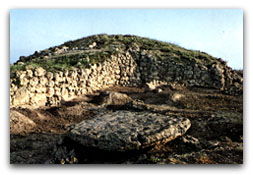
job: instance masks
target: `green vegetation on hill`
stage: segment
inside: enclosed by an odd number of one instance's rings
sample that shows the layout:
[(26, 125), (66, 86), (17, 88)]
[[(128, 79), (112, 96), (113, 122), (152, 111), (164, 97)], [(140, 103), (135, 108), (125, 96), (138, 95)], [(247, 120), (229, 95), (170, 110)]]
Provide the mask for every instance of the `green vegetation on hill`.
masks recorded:
[[(174, 44), (169, 43), (151, 39), (137, 36), (127, 35), (112, 35), (102, 34), (100, 35), (95, 35), (87, 37), (72, 41), (65, 42), (65, 43), (59, 46), (52, 47), (48, 49), (38, 52), (36, 51), (34, 54), (27, 57), (23, 57), (17, 62), (22, 62), (22, 63), (11, 65), (10, 67), (11, 77), (16, 70), (23, 70), (31, 68), (42, 67), (48, 71), (54, 72), (59, 71), (67, 70), (77, 68), (82, 68), (86, 67), (91, 63), (103, 62), (105, 59), (110, 58), (111, 55), (115, 55), (119, 52), (124, 52), (130, 48), (134, 48), (138, 47), (140, 51), (140, 55), (142, 51), (146, 51), (147, 54), (157, 59), (163, 60), (167, 60), (169, 59), (180, 63), (189, 62), (205, 64), (206, 65), (219, 60), (203, 52), (185, 49)], [(64, 47), (68, 47), (68, 51), (59, 54), (55, 54), (55, 50), (58, 48), (62, 48)], [(94, 43), (97, 45), (93, 48), (88, 47)]]

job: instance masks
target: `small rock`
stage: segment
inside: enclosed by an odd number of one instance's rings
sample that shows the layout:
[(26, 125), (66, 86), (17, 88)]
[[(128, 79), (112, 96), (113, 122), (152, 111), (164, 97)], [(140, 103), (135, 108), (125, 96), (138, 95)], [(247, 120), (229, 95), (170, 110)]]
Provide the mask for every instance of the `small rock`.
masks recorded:
[(46, 74), (46, 70), (41, 67), (37, 67), (39, 68), (35, 69), (35, 73), (34, 71), (35, 76), (44, 76)]

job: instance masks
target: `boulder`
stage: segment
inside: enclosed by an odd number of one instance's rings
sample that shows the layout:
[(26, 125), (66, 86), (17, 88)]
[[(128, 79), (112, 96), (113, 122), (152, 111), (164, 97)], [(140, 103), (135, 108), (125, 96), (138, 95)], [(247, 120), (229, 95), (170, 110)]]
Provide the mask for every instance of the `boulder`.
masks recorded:
[(47, 77), (49, 81), (53, 79), (54, 75), (52, 72), (47, 72), (46, 77)]
[(171, 117), (164, 115), (146, 112), (139, 112), (119, 111), (114, 112), (108, 112), (110, 113), (102, 112), (98, 113), (93, 119), (85, 120), (80, 123), (73, 125), (68, 133), (68, 137), (77, 142), (85, 147), (91, 147), (106, 151), (116, 151), (120, 152), (133, 150), (137, 150), (145, 148), (159, 144), (163, 144), (172, 140), (182, 135), (189, 129), (191, 125), (190, 120), (182, 117)]
[(31, 99), (31, 104), (38, 106), (45, 106), (45, 105), (47, 101), (47, 99), (46, 94), (36, 93)]
[(46, 70), (41, 67), (37, 67), (39, 68), (36, 68), (34, 73), (35, 75), (36, 76), (40, 76), (38, 77), (43, 76), (46, 74)]
[(61, 80), (60, 77), (59, 73), (55, 73), (54, 75), (54, 79), (55, 83), (59, 82)]
[(67, 71), (66, 69), (63, 74), (64, 77), (68, 77), (69, 73), (68, 69)]
[(54, 91), (56, 96), (61, 96), (61, 89), (58, 87), (54, 87)]
[(71, 70), (70, 75), (69, 77), (73, 79), (76, 79), (77, 75), (77, 71), (72, 71)]
[(45, 77), (40, 77), (39, 81), (41, 85), (46, 85), (48, 83), (48, 79)]
[(33, 76), (33, 72), (34, 71), (30, 70), (25, 71), (27, 72), (27, 76), (30, 78), (34, 77)]
[(126, 94), (121, 93), (117, 92), (109, 91), (104, 91), (106, 92), (102, 92), (95, 98), (94, 98), (93, 102), (97, 103), (97, 104), (114, 105), (123, 105), (133, 100), (132, 99), (131, 97), (130, 97)]
[(26, 77), (22, 77), (24, 78), (20, 79), (20, 85), (25, 86), (29, 83), (29, 81)]
[(26, 133), (31, 131), (36, 125), (36, 123), (35, 123), (30, 119), (22, 114), (16, 111), (12, 110), (10, 110), (10, 133), (13, 134), (23, 134), (24, 132)]
[(35, 87), (36, 91), (35, 89), (35, 92), (40, 93), (45, 93), (46, 91), (46, 87), (41, 84), (37, 84)]
[(55, 84), (54, 81), (51, 80), (50, 79), (46, 85), (49, 87), (54, 87)]
[(63, 100), (68, 100), (68, 91), (65, 87), (61, 89), (61, 96)]
[(176, 93), (178, 92), (174, 93), (171, 95), (171, 100), (175, 103), (181, 101), (184, 97), (185, 99), (185, 95), (181, 93)]
[(34, 87), (38, 84), (39, 80), (37, 77), (34, 77), (30, 79), (30, 82), (29, 82), (32, 87)]
[(54, 94), (55, 93), (54, 89), (55, 88), (49, 87), (46, 92), (46, 96), (48, 97), (52, 97)]
[(83, 95), (87, 93), (87, 89), (86, 88), (82, 88), (81, 91), (82, 96)]
[(16, 71), (16, 77), (17, 77), (21, 79), (25, 77), (26, 75), (26, 71)]
[(131, 97), (130, 97), (126, 94), (121, 93), (117, 92), (109, 92), (111, 91), (107, 92), (108, 95), (109, 93), (108, 97), (104, 98), (103, 103), (109, 105), (123, 105), (133, 100), (132, 99)]
[(18, 105), (27, 104), (29, 103), (30, 93), (26, 87), (22, 87), (18, 89), (17, 90), (14, 96), (13, 101), (13, 105)]

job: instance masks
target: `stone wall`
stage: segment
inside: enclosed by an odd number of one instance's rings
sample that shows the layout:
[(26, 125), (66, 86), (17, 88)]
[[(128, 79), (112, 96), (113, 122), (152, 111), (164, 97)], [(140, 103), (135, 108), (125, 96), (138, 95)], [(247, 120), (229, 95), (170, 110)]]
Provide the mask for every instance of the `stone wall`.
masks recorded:
[(238, 94), (242, 93), (242, 88), (243, 78), (230, 68), (223, 62), (215, 62), (210, 65), (206, 65), (196, 62), (181, 63), (173, 61), (169, 59), (161, 60), (151, 56), (146, 51), (140, 51), (139, 48), (131, 49), (131, 48), (126, 52), (119, 53), (116, 55), (111, 55), (111, 57), (102, 63), (91, 64), (89, 68), (55, 73), (47, 72), (42, 68), (37, 68), (33, 70), (19, 71), (16, 72), (16, 77), (10, 80), (10, 105), (34, 105), (38, 106), (45, 105), (56, 105), (62, 100), (66, 101), (79, 96), (92, 93), (115, 85), (126, 86), (142, 86), (146, 84), (157, 86), (161, 84), (177, 84), (185, 86), (193, 86), (214, 88), (232, 94)]
[(135, 60), (140, 64), (138, 65), (141, 81), (148, 83), (157, 82), (171, 84), (171, 83), (183, 85), (189, 87), (194, 87), (192, 86), (200, 87), (204, 87), (217, 89), (222, 91), (226, 93), (235, 95), (242, 94), (243, 88), (243, 77), (226, 65), (224, 61), (220, 60), (214, 61), (210, 64), (206, 65), (202, 63), (195, 60), (190, 61), (186, 62), (178, 62), (168, 59), (164, 60), (151, 56), (144, 52), (140, 52), (140, 56)]

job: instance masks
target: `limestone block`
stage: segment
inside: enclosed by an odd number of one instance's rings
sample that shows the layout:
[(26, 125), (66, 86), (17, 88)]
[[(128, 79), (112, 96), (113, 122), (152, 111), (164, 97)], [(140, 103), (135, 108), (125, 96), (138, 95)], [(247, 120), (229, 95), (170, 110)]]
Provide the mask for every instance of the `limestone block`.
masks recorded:
[(61, 96), (63, 100), (68, 100), (69, 94), (68, 95), (68, 90), (66, 88), (62, 88), (61, 91)]
[(54, 81), (54, 86), (60, 86), (60, 82), (58, 81)]
[(58, 87), (54, 87), (55, 95), (60, 96), (61, 96), (61, 89)]
[(12, 90), (14, 89), (10, 89), (10, 96), (15, 94), (16, 93)]
[(34, 94), (36, 90), (36, 86), (30, 86), (26, 87), (27, 89), (31, 94), (30, 94), (31, 96), (33, 92)]
[(71, 84), (73, 87), (77, 87), (77, 81), (72, 81)]
[(54, 80), (55, 82), (59, 82), (60, 81), (60, 77), (59, 73), (55, 73), (54, 76)]
[(54, 88), (50, 87), (51, 88), (47, 88), (46, 95), (48, 97), (52, 97), (53, 96), (55, 91), (54, 92)]
[(41, 67), (37, 67), (39, 68), (36, 68), (34, 72), (35, 76), (40, 76), (38, 77), (43, 76), (46, 74), (46, 70)]
[(76, 79), (77, 77), (77, 71), (72, 71), (71, 70), (70, 75), (69, 77), (73, 79)]
[(96, 68), (97, 72), (101, 72), (102, 68), (101, 64), (98, 63), (97, 70)]
[(64, 77), (63, 74), (63, 72), (58, 72), (60, 78)]
[(120, 69), (116, 69), (115, 72), (118, 76), (120, 73)]
[(85, 95), (87, 93), (87, 89), (86, 88), (82, 88), (84, 89), (81, 89), (81, 94)]
[(69, 85), (67, 88), (69, 92), (75, 91), (74, 90), (75, 88), (73, 86)]
[(49, 81), (53, 79), (54, 75), (52, 72), (47, 72), (46, 77), (47, 77)]
[(121, 77), (120, 75), (116, 75), (115, 77), (118, 81)]
[(67, 70), (65, 71), (64, 71), (63, 75), (64, 77), (68, 77), (69, 75), (69, 71)]
[(20, 85), (25, 86), (29, 83), (29, 80), (27, 78), (23, 77), (24, 78), (20, 79)]
[(215, 72), (217, 74), (223, 74), (224, 73), (224, 69), (219, 65), (218, 64), (214, 64), (213, 63), (212, 68)]
[(81, 95), (81, 91), (79, 90), (75, 90), (75, 94), (76, 96), (80, 96)]
[(65, 80), (66, 83), (70, 85), (72, 81), (73, 80), (69, 77), (66, 77)]
[(47, 84), (48, 87), (54, 87), (55, 83), (53, 82), (55, 81), (49, 80)]
[(26, 87), (22, 87), (18, 89), (17, 90), (14, 96), (13, 101), (13, 105), (15, 105), (28, 104), (29, 102), (30, 97), (30, 93)]
[(46, 94), (42, 93), (36, 93), (31, 99), (30, 101), (32, 105), (43, 106), (46, 104), (47, 100)]
[(62, 77), (61, 80), (62, 83), (65, 83), (66, 81), (66, 77)]
[(13, 95), (15, 94), (10, 94), (10, 105), (14, 104), (13, 103)]
[(46, 93), (46, 87), (45, 86), (41, 84), (37, 84), (35, 87), (36, 90), (34, 90), (38, 93)]
[(82, 88), (86, 88), (86, 81), (81, 81), (83, 82), (79, 82), (78, 87)]
[(96, 70), (97, 66), (96, 64), (91, 64), (91, 68), (92, 70)]
[(43, 76), (39, 78), (39, 81), (41, 85), (46, 85), (48, 83), (48, 79), (45, 77)]
[(33, 71), (31, 70), (27, 70), (26, 72), (27, 74), (26, 75), (30, 78), (34, 77), (33, 76)]
[(86, 69), (84, 70), (86, 75), (92, 74), (91, 73), (91, 69)]
[(74, 97), (75, 95), (75, 91), (70, 91), (69, 93), (69, 97)]
[(79, 69), (78, 72), (78, 76), (80, 77), (84, 76), (85, 72), (84, 69)]
[(21, 79), (25, 77), (26, 75), (26, 71), (17, 71), (16, 74), (17, 77)]

